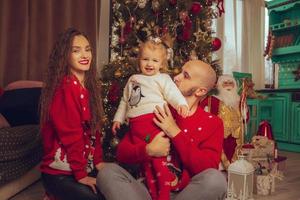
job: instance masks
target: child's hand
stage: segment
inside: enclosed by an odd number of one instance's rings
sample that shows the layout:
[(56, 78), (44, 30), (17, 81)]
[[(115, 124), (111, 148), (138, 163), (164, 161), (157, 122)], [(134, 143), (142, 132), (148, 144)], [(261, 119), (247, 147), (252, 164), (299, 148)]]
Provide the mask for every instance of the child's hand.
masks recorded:
[(184, 105), (179, 105), (177, 108), (177, 113), (183, 117), (184, 118), (186, 118), (187, 117), (189, 113), (189, 109), (188, 106)]
[(116, 134), (118, 129), (120, 129), (121, 123), (117, 121), (114, 121), (112, 127), (112, 132), (115, 136)]

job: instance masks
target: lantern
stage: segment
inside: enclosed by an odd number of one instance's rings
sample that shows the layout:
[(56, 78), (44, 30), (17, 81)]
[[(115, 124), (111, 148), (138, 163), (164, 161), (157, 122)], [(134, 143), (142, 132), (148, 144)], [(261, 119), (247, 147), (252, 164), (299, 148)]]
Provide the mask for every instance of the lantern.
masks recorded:
[(253, 196), (254, 174), (254, 168), (251, 163), (250, 163), (246, 160), (244, 155), (239, 155), (237, 160), (228, 166), (228, 181), (227, 196), (226, 200), (253, 200), (252, 196)]

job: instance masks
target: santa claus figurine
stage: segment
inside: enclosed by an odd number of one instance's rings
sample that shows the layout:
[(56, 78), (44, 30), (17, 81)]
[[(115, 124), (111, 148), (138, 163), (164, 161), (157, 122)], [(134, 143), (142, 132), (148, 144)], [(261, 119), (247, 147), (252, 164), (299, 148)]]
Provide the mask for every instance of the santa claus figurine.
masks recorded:
[(234, 78), (230, 75), (223, 75), (218, 78), (217, 86), (218, 92), (216, 96), (219, 100), (223, 102), (223, 103), (219, 105), (219, 109), (218, 116), (223, 120), (224, 128), (224, 134), (223, 151), (221, 159), (222, 163), (222, 167), (227, 170), (229, 164), (237, 159), (237, 155), (238, 149), (240, 149), (243, 144), (243, 136), (242, 138), (243, 130), (243, 119), (241, 115), (240, 108), (240, 96), (238, 95), (238, 91), (237, 84)]

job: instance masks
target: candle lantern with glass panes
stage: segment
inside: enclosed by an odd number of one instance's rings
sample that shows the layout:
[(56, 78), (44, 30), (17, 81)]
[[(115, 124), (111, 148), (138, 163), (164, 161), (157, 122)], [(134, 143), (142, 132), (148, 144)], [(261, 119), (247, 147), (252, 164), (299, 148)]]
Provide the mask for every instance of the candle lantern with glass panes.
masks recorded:
[(239, 155), (237, 160), (228, 166), (228, 181), (227, 196), (226, 200), (253, 200), (253, 195), (254, 173), (254, 168), (251, 163), (250, 163), (246, 160), (244, 155)]

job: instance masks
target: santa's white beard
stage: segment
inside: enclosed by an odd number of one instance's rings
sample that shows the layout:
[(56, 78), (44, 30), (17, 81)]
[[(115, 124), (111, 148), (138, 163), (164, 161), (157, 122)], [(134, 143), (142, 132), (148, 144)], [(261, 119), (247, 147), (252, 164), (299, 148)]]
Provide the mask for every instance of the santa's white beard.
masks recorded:
[(225, 105), (232, 107), (236, 109), (240, 108), (239, 107), (240, 99), (240, 97), (234, 89), (230, 90), (227, 90), (222, 88), (221, 91), (219, 88), (219, 94), (216, 96), (225, 103)]

